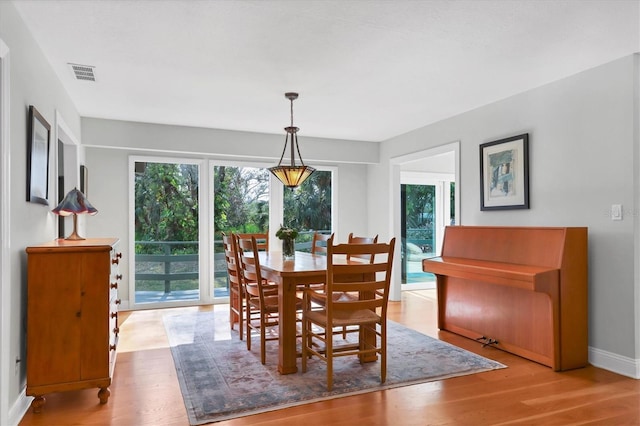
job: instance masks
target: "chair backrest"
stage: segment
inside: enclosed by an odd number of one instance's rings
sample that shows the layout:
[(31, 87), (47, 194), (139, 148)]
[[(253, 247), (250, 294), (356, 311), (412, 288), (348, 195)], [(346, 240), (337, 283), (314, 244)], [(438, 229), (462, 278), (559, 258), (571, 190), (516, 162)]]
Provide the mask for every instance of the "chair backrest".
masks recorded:
[[(333, 245), (333, 236), (328, 242), (327, 250), (326, 301), (327, 316), (331, 317), (336, 310), (353, 311), (367, 309), (374, 310), (381, 307), (380, 316), (386, 319), (386, 313), (388, 301), (395, 242), (395, 238), (391, 239), (389, 243), (374, 243), (344, 244)], [(354, 292), (360, 293), (360, 297), (354, 298), (345, 298), (328, 296), (337, 293), (352, 293)], [(358, 261), (347, 260), (353, 257), (368, 258), (373, 259), (370, 263)]]
[(257, 243), (257, 247), (259, 251), (269, 251), (269, 235), (268, 230), (263, 233), (237, 233), (238, 238), (243, 239), (250, 239), (251, 237), (255, 237)]
[(311, 248), (311, 254), (327, 254), (327, 242), (334, 234), (322, 234), (315, 232), (313, 236)]
[(237, 244), (242, 276), (246, 292), (251, 296), (260, 298), (261, 306), (264, 306), (264, 293), (265, 287), (260, 268), (258, 244), (254, 235), (249, 238), (240, 238), (239, 233), (236, 238)]
[(242, 274), (236, 244), (236, 238), (233, 233), (229, 234), (222, 233), (222, 237), (228, 276), (230, 287), (236, 286), (236, 287), (240, 288), (242, 283)]
[[(348, 237), (348, 244), (366, 244), (377, 243), (378, 237), (377, 233), (374, 237), (363, 237), (355, 236), (351, 232)], [(373, 262), (375, 256), (361, 255), (355, 255), (352, 257), (367, 259)]]

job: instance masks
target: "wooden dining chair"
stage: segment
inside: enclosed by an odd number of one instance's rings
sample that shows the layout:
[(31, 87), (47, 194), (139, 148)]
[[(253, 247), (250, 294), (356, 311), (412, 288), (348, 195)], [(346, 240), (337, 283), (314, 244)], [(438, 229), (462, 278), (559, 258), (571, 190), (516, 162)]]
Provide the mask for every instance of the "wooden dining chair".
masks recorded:
[(255, 237), (257, 243), (258, 251), (269, 251), (269, 233), (267, 229), (265, 232), (259, 233), (236, 233), (237, 237), (241, 239), (250, 239), (251, 237)]
[[(312, 240), (311, 251), (312, 254), (319, 254), (326, 255), (327, 249), (327, 242), (334, 234), (323, 234), (316, 232), (314, 232)], [(307, 287), (309, 288), (313, 288), (317, 290), (324, 290), (324, 283), (315, 283), (313, 284), (308, 284)]]
[(229, 301), (230, 309), (230, 326), (233, 331), (234, 323), (238, 322), (239, 336), (240, 340), (244, 340), (245, 293), (244, 287), (242, 283), (242, 275), (236, 242), (236, 238), (233, 233), (227, 234), (223, 232), (222, 237), (224, 251), (227, 268), (229, 291), (230, 297)]
[[(327, 253), (327, 242), (333, 235), (320, 234), (316, 232), (313, 237), (311, 252), (314, 254)], [(348, 243), (351, 244), (376, 243), (378, 238), (378, 234), (373, 237), (363, 237), (355, 236), (351, 232), (348, 237)], [(357, 298), (358, 295), (345, 293), (341, 294), (334, 294), (335, 298), (353, 297)], [(342, 333), (343, 339), (346, 339), (348, 331), (347, 327), (342, 327)], [(317, 299), (312, 297), (312, 301), (317, 304), (322, 304), (322, 299)], [(364, 256), (367, 259), (372, 260), (370, 256)], [(362, 258), (363, 256), (354, 256), (354, 258)], [(315, 285), (317, 290), (319, 286)], [(324, 283), (320, 285), (324, 287)]]
[[(348, 244), (366, 244), (377, 243), (378, 239), (378, 235), (371, 237), (354, 236), (351, 232), (348, 237)], [(348, 255), (347, 258), (350, 259), (362, 259), (365, 261), (373, 262), (375, 255)], [(358, 294), (344, 292), (340, 297), (345, 298), (351, 298), (356, 299), (358, 298)], [(342, 330), (342, 335), (345, 340), (349, 331), (345, 325)]]
[[(260, 267), (258, 243), (253, 235), (250, 239), (237, 237), (243, 281), (245, 285), (246, 309), (247, 349), (251, 351), (252, 329), (260, 333), (260, 349), (261, 363), (266, 364), (266, 341), (279, 339), (277, 335), (267, 336), (267, 329), (278, 325), (278, 302), (277, 285), (270, 283), (263, 279)], [(297, 309), (301, 308), (302, 300), (298, 299)]]
[[(388, 243), (352, 244), (339, 244), (334, 246), (332, 237), (327, 244), (327, 267), (325, 293), (318, 295), (314, 289), (306, 289), (304, 293), (302, 339), (302, 372), (307, 372), (308, 357), (314, 356), (327, 363), (327, 387), (330, 392), (333, 385), (333, 360), (337, 357), (358, 355), (362, 363), (363, 357), (380, 355), (381, 383), (386, 381), (387, 351), (387, 311), (395, 238)], [(334, 341), (333, 328), (355, 326), (359, 328), (357, 343)], [(310, 297), (325, 297), (322, 308), (311, 308)], [(334, 293), (342, 294), (355, 292), (360, 296), (356, 299), (337, 297), (333, 297)], [(373, 262), (350, 261), (345, 258), (357, 256), (371, 258)], [(352, 281), (353, 276), (363, 276), (361, 281)]]
[[(374, 237), (364, 237), (356, 236), (355, 237), (353, 233), (350, 233), (348, 237), (348, 243), (351, 244), (364, 244), (377, 243), (378, 237), (377, 233)], [(354, 257), (367, 259), (368, 257), (365, 255), (359, 255)], [(370, 258), (370, 261), (373, 261), (373, 258)]]
[(326, 254), (327, 250), (326, 245), (327, 247), (327, 242), (333, 234), (323, 234), (316, 232), (314, 232), (312, 240), (311, 251), (312, 254)]

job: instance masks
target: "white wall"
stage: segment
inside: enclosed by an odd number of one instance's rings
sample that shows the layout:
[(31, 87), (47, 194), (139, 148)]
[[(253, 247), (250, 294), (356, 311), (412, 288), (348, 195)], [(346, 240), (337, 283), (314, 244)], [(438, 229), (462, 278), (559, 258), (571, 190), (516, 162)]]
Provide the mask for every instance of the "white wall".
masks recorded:
[[(637, 228), (637, 205), (638, 185), (633, 173), (638, 166), (637, 152), (638, 136), (635, 132), (638, 120), (637, 95), (634, 88), (638, 81), (638, 69), (635, 56), (629, 56), (536, 89), (416, 130), (384, 142), (381, 147), (380, 164), (369, 166), (369, 210), (377, 213), (370, 215), (369, 228), (376, 229), (386, 226), (389, 220), (388, 213), (388, 163), (390, 158), (459, 140), (461, 144), (461, 161), (460, 180), (461, 200), (460, 225), (504, 225), (587, 226), (589, 230), (589, 344), (592, 351), (619, 357), (625, 373), (638, 371), (638, 325), (634, 324), (637, 284), (634, 278), (634, 267), (637, 258), (634, 233)], [(479, 181), (479, 144), (529, 132), (530, 190), (531, 209), (527, 210), (495, 211), (480, 211)], [(609, 211), (611, 204), (623, 204), (624, 221), (611, 221)]]
[[(10, 178), (11, 184), (10, 207), (9, 278), (1, 284), (11, 286), (9, 293), (11, 297), (9, 319), (10, 328), (8, 365), (1, 365), (2, 373), (9, 375), (9, 389), (0, 389), (0, 396), (9, 413), (0, 413), (0, 419), (3, 424), (14, 424), (21, 419), (27, 400), (23, 398), (25, 384), (26, 256), (24, 250), (26, 246), (52, 240), (57, 235), (56, 218), (49, 210), (54, 207), (26, 202), (26, 167), (28, 107), (33, 104), (52, 127), (51, 137), (53, 138), (57, 111), (74, 134), (80, 136), (80, 117), (50, 65), (26, 28), (12, 3), (0, 0), (0, 37), (10, 50), (10, 89), (11, 93), (10, 108)], [(51, 140), (51, 155), (49, 187), (49, 200), (55, 200), (54, 162), (56, 142)], [(16, 374), (15, 358), (22, 359)]]
[[(120, 121), (82, 118), (82, 130), (86, 162), (90, 175), (88, 200), (100, 211), (97, 215), (86, 219), (86, 236), (93, 237), (111, 236), (120, 238), (123, 257), (120, 269), (124, 274), (119, 294), (124, 306), (129, 306), (128, 249), (129, 245), (128, 158), (133, 155), (175, 156), (179, 158), (263, 160), (268, 159), (275, 165), (282, 151), (284, 135), (275, 135)], [(338, 168), (337, 209), (337, 238), (345, 241), (349, 232), (366, 235), (368, 219), (366, 210), (362, 206), (367, 206), (366, 191), (366, 163), (378, 162), (378, 143), (319, 139), (308, 139), (300, 135), (300, 148), (303, 159), (307, 165), (333, 165)]]
[[(221, 159), (267, 160), (277, 163), (282, 153), (286, 133), (269, 134), (168, 125), (111, 120), (83, 118), (82, 125), (87, 132), (86, 138), (83, 137), (83, 145), (90, 147), (104, 147), (129, 150), (135, 149), (167, 155), (166, 153), (204, 155), (213, 155)], [(302, 157), (305, 162), (331, 164), (340, 163), (363, 164), (377, 163), (379, 159), (378, 144), (364, 141), (352, 141), (305, 137), (302, 130), (299, 134), (299, 144)], [(288, 158), (288, 149), (284, 160)]]

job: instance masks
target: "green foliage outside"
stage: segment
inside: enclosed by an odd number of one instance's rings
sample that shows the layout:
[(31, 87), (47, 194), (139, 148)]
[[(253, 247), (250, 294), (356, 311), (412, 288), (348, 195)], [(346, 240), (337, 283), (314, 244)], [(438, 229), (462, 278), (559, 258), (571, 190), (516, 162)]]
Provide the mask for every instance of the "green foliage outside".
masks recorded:
[[(216, 242), (221, 240), (221, 232), (229, 232), (250, 233), (267, 231), (269, 223), (269, 184), (270, 174), (267, 169), (243, 167), (216, 166), (214, 170), (214, 217)], [(311, 241), (312, 233), (308, 231), (331, 229), (331, 171), (316, 171), (299, 187), (294, 190), (284, 188), (284, 226), (298, 230), (297, 243)], [(222, 252), (222, 245), (216, 245), (216, 252)]]
[(405, 189), (407, 240), (433, 240), (435, 196), (435, 186), (431, 185), (403, 185)]
[(299, 187), (294, 190), (285, 189), (284, 194), (284, 225), (288, 227), (298, 229), (299, 231), (312, 230), (331, 230), (331, 180), (332, 176), (330, 171), (316, 171)]
[[(198, 220), (198, 165), (184, 164), (145, 163), (144, 171), (135, 175), (135, 234), (137, 255), (162, 255), (197, 254), (199, 237)], [(213, 179), (214, 191), (214, 252), (216, 277), (215, 288), (226, 287), (226, 269), (221, 242), (221, 232), (255, 233), (268, 231), (269, 222), (269, 186), (270, 174), (268, 170), (248, 167), (215, 166)], [(303, 185), (292, 191), (285, 188), (284, 199), (284, 225), (300, 231), (296, 243), (310, 242), (313, 230), (331, 230), (331, 172), (317, 170)], [(136, 272), (151, 273), (164, 273), (165, 262), (136, 262)], [(170, 262), (171, 272), (198, 272), (198, 262)], [(136, 284), (136, 290), (151, 290), (158, 291), (164, 288), (164, 281), (138, 280)], [(171, 281), (171, 290), (198, 289), (197, 280)]]
[[(198, 223), (198, 165), (189, 164), (145, 163), (144, 172), (135, 174), (135, 241), (139, 242), (152, 241), (182, 241), (189, 242), (198, 241), (199, 230)], [(162, 245), (154, 244), (136, 245), (136, 254), (147, 254), (164, 253)], [(188, 254), (197, 253), (197, 245), (189, 244), (177, 244), (172, 246), (172, 254)]]
[(304, 183), (294, 190), (285, 189), (283, 202), (284, 206), (284, 226), (297, 229), (300, 232), (295, 240), (298, 245), (312, 241), (313, 231), (331, 231), (332, 227), (331, 207), (332, 195), (332, 173), (329, 171), (315, 171)]
[(455, 219), (456, 216), (455, 211), (455, 182), (450, 182), (450, 195), (451, 193), (450, 200), (450, 213), (451, 221), (452, 221), (451, 225), (455, 225), (456, 220)]
[(216, 242), (221, 240), (221, 232), (252, 233), (267, 232), (269, 223), (269, 170), (246, 167), (214, 166), (214, 213), (215, 235)]
[[(176, 273), (193, 273), (198, 271), (197, 257), (193, 260), (178, 262), (138, 261), (146, 255), (198, 255), (199, 223), (198, 193), (199, 189), (198, 174), (198, 166), (192, 164), (144, 163), (143, 172), (135, 174), (135, 252), (138, 257), (136, 264), (136, 272), (156, 274), (169, 272)], [(164, 281), (136, 280), (136, 291), (164, 291), (165, 287)], [(171, 290), (198, 289), (197, 280), (171, 281)]]

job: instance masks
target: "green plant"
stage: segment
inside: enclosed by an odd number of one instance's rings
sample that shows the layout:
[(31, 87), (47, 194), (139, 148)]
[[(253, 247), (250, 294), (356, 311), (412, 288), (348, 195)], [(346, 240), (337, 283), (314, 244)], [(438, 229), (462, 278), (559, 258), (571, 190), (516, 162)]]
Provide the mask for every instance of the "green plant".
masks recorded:
[(279, 229), (276, 233), (276, 237), (282, 240), (285, 239), (295, 239), (298, 235), (298, 230), (297, 230), (293, 228), (284, 227), (282, 224)]

